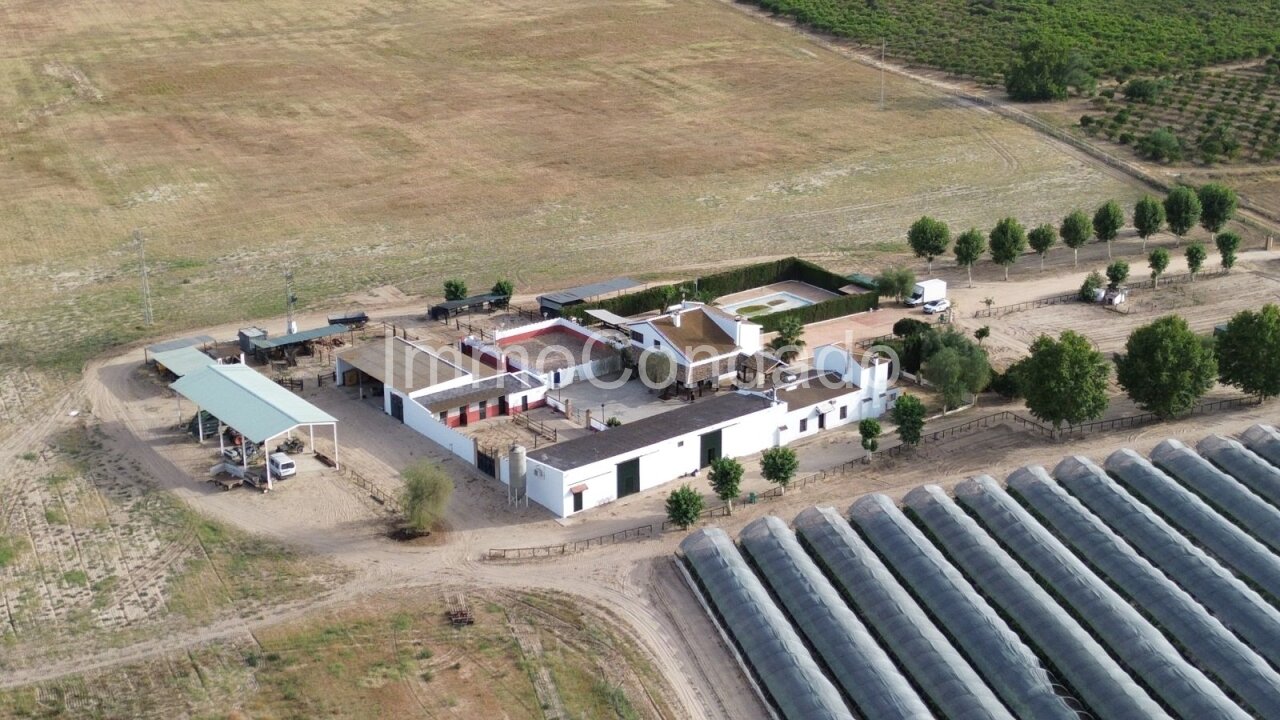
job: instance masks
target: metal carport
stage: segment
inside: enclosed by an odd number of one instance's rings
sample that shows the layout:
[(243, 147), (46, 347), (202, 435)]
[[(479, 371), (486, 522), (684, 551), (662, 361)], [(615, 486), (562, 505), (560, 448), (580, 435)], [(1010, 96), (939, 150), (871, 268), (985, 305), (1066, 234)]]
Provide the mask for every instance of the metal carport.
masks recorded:
[[(212, 365), (196, 373), (182, 377), (170, 385), (175, 391), (195, 404), (199, 410), (205, 410), (255, 444), (265, 444), (305, 424), (309, 428), (313, 453), (315, 449), (314, 430), (315, 425), (330, 425), (333, 433), (335, 468), (338, 462), (337, 419), (245, 365)], [(267, 464), (266, 477), (269, 489), (271, 485), (270, 469)], [(205, 436), (201, 427), (201, 442)], [(219, 431), (220, 447), (223, 437)]]

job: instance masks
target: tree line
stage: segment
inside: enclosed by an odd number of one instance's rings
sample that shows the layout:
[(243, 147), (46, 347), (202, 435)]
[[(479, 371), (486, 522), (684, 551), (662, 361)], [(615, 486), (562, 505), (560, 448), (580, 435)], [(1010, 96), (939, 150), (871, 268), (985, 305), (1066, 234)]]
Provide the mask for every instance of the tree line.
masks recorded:
[[(1014, 217), (1002, 218), (986, 236), (975, 227), (963, 232), (952, 241), (951, 230), (945, 222), (926, 215), (914, 222), (907, 233), (908, 244), (915, 256), (925, 260), (931, 275), (933, 261), (952, 251), (958, 266), (966, 268), (969, 286), (973, 286), (972, 267), (988, 253), (993, 262), (1003, 267), (1005, 280), (1009, 280), (1009, 271), (1029, 248), (1040, 257), (1041, 271), (1046, 256), (1059, 241), (1074, 252), (1074, 265), (1078, 267), (1078, 250), (1092, 240), (1108, 243), (1108, 258), (1112, 258), (1112, 243), (1126, 223), (1125, 213), (1117, 202), (1110, 200), (1098, 207), (1091, 217), (1082, 210), (1074, 210), (1062, 219), (1058, 226), (1045, 223), (1029, 230)], [(1211, 234), (1223, 254), (1224, 264), (1229, 268), (1240, 245), (1239, 235), (1221, 231), (1238, 211), (1238, 197), (1234, 190), (1220, 183), (1210, 183), (1195, 189), (1184, 186), (1174, 187), (1163, 200), (1147, 195), (1136, 202), (1132, 212), (1132, 223), (1143, 243), (1145, 253), (1149, 238), (1165, 229), (1175, 235), (1179, 245), (1197, 224)], [(880, 294), (900, 299), (909, 293), (915, 282), (914, 274), (903, 268), (889, 268), (876, 279)], [(1200, 255), (1201, 249), (1190, 254)]]

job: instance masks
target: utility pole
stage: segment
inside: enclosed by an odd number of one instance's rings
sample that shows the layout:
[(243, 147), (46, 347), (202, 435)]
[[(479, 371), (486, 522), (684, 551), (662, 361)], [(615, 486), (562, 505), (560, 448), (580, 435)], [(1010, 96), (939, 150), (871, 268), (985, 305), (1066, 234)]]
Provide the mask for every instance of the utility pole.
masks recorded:
[(294, 319), (294, 312), (297, 298), (293, 291), (293, 274), (292, 270), (286, 270), (284, 274), (285, 284), (286, 306), (287, 317), (286, 318), (286, 334), (291, 334), (297, 331)]
[(885, 108), (885, 51), (886, 41), (882, 37), (882, 44), (880, 62), (880, 108), (883, 112)]
[(140, 265), (143, 306), (144, 324), (150, 327), (153, 323), (153, 317), (148, 272), (145, 254), (145, 240), (140, 230), (136, 229), (133, 232), (133, 237), (138, 249)]

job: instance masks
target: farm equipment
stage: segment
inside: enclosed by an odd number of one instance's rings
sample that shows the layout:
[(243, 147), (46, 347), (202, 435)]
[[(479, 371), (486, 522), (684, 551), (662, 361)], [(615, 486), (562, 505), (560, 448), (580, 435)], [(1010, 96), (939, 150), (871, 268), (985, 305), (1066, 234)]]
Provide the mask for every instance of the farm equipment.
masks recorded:
[(275, 448), (275, 452), (280, 453), (287, 453), (298, 454), (305, 451), (305, 442), (300, 438), (294, 437), (290, 437), (286, 439)]
[(335, 325), (339, 324), (344, 325), (351, 329), (362, 329), (367, 325), (369, 318), (367, 314), (363, 311), (353, 311), (338, 315), (330, 316), (327, 318), (329, 325)]
[(189, 420), (186, 425), (187, 432), (191, 435), (196, 436), (200, 435), (201, 429), (203, 425), (203, 432), (206, 437), (215, 435), (219, 424), (218, 419), (210, 413), (201, 409), (200, 411)]
[(465, 626), (474, 624), (475, 620), (473, 615), (466, 603), (465, 599), (461, 594), (457, 594), (451, 599), (449, 607), (446, 612), (446, 616), (451, 624), (456, 627)]

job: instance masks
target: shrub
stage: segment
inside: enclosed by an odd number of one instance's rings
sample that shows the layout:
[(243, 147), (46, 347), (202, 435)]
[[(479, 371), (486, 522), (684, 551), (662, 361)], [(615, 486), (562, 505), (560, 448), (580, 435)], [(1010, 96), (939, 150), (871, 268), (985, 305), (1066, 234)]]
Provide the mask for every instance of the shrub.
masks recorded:
[(703, 511), (703, 500), (701, 495), (686, 483), (670, 493), (666, 502), (666, 509), (668, 520), (685, 530), (696, 521)]
[(1137, 143), (1136, 150), (1139, 155), (1147, 159), (1159, 162), (1176, 162), (1183, 158), (1182, 143), (1175, 133), (1169, 128), (1160, 128), (1147, 135)]
[(406, 520), (406, 527), (409, 531), (421, 534), (428, 534), (443, 517), (453, 491), (453, 480), (442, 467), (430, 461), (422, 460), (405, 468), (401, 473), (405, 486), (402, 492), (402, 505)]
[(1098, 271), (1093, 271), (1087, 276), (1080, 289), (1079, 293), (1079, 297), (1082, 301), (1089, 302), (1094, 302), (1096, 292), (1103, 287), (1105, 281), (1102, 275)]

